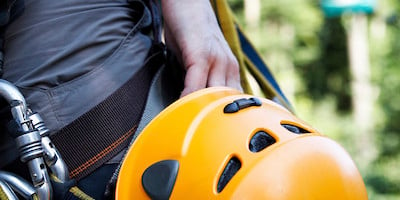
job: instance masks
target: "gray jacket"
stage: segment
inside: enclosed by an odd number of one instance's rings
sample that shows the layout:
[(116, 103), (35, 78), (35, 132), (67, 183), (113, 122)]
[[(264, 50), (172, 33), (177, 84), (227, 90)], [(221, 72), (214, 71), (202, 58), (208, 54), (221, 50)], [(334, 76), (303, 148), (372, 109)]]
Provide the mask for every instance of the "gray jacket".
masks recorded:
[[(102, 0), (83, 1), (79, 0), (40, 0), (25, 0), (13, 5), (13, 1), (7, 1), (7, 5), (0, 9), (4, 58), (2, 78), (14, 83), (24, 95), (30, 108), (39, 113), (52, 133), (56, 132), (98, 104), (120, 87), (143, 66), (144, 60), (152, 43), (152, 38), (142, 32), (151, 24), (151, 16), (136, 6), (139, 1), (117, 0), (118, 1)], [(3, 132), (0, 136), (0, 167), (15, 159), (16, 151), (11, 140)], [(17, 18), (13, 18), (9, 8), (13, 8), (19, 11)]]

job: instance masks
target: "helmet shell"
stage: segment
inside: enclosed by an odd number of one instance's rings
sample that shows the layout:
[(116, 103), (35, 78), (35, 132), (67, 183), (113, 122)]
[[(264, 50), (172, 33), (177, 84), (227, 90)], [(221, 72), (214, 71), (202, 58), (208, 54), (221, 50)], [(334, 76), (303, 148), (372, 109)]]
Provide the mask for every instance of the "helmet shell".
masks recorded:
[[(368, 199), (364, 183), (354, 163), (346, 151), (337, 143), (321, 134), (281, 106), (269, 100), (244, 94), (232, 89), (221, 87), (202, 89), (178, 100), (164, 110), (148, 124), (131, 147), (122, 165), (117, 184), (116, 199), (194, 199), (338, 199)], [(238, 107), (232, 111), (227, 112), (227, 107)]]

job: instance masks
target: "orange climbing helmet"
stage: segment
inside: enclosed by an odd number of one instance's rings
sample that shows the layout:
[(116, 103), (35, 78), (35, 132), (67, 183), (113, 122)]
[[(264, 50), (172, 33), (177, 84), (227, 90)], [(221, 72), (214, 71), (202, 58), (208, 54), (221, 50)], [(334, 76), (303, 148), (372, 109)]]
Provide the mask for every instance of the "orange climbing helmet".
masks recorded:
[(233, 89), (216, 87), (204, 89), (182, 98), (165, 109), (147, 125), (130, 149), (124, 161), (118, 178), (116, 194), (116, 199), (275, 199), (368, 199), (364, 183), (353, 161), (343, 148), (332, 140), (322, 135), (279, 105), (266, 99), (243, 94)]

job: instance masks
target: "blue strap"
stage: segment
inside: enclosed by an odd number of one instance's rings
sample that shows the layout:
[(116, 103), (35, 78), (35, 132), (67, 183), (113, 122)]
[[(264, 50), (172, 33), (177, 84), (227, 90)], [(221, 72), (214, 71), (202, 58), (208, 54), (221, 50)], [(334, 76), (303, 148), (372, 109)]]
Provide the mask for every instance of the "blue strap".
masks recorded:
[(277, 82), (270, 71), (268, 67), (263, 61), (255, 49), (247, 38), (239, 28), (236, 28), (237, 30), (241, 46), (243, 52), (251, 61), (267, 80), (279, 95), (282, 97), (286, 104), (291, 105), (289, 101), (284, 94), (280, 88)]

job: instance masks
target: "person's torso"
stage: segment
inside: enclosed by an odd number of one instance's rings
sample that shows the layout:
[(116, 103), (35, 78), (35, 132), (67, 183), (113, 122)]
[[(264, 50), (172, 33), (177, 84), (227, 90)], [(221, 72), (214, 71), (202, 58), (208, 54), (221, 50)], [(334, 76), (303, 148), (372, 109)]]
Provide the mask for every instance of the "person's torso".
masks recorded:
[[(150, 16), (143, 14), (143, 8), (137, 8), (126, 0), (92, 0), (88, 1), (74, 0), (24, 0), (24, 12), (8, 26), (4, 35), (4, 73), (2, 78), (14, 83), (24, 95), (30, 108), (41, 115), (49, 129), (54, 133), (74, 120), (92, 108), (111, 94), (130, 78), (142, 65), (151, 45), (151, 38), (139, 31), (142, 27), (148, 25)], [(0, 158), (7, 148), (1, 148), (8, 145), (0, 145)], [(1, 143), (5, 143), (4, 139)]]

